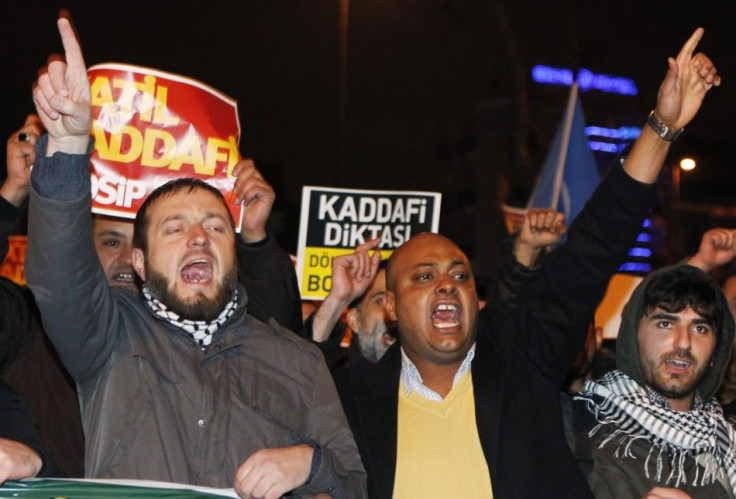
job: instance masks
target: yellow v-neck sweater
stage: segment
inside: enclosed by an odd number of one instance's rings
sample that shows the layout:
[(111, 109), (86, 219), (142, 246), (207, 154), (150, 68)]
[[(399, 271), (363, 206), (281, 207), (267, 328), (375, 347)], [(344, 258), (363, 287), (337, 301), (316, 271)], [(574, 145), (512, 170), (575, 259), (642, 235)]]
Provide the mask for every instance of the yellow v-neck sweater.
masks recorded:
[(394, 493), (394, 498), (492, 498), (490, 473), (479, 440), (475, 417), (472, 377), (469, 373), (460, 379), (443, 401), (439, 402), (428, 400), (414, 392), (406, 396), (403, 385), (399, 386), (397, 453), (397, 460)]

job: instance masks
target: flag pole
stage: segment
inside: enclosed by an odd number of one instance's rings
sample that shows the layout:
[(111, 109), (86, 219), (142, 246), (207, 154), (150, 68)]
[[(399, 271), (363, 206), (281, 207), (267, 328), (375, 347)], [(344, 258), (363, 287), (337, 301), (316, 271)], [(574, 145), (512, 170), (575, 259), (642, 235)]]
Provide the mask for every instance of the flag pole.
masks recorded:
[(574, 109), (578, 91), (578, 84), (576, 80), (571, 86), (566, 112), (564, 127), (564, 131), (557, 164), (555, 176), (554, 186), (550, 208), (557, 209), (564, 171), (569, 145), (571, 131), (574, 115)]

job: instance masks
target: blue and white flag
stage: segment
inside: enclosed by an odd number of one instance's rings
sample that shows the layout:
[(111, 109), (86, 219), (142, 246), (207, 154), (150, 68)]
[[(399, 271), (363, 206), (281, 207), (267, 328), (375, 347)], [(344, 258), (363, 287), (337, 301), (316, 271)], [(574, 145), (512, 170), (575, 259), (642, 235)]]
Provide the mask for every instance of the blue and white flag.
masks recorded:
[(576, 83), (572, 85), (565, 114), (558, 127), (554, 141), (526, 208), (536, 207), (553, 208), (565, 214), (568, 226), (581, 210), (594, 191), (600, 180), (596, 162), (589, 145), (585, 130), (586, 126), (582, 108), (578, 94), (578, 87)]

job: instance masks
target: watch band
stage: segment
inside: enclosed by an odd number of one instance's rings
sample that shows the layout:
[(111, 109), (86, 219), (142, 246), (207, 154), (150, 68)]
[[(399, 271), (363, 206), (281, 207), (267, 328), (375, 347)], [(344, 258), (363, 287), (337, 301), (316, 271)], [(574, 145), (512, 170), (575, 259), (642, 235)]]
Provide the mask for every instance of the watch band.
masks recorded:
[(654, 110), (652, 110), (647, 117), (647, 123), (650, 127), (653, 130), (664, 140), (672, 142), (678, 138), (683, 132), (684, 128), (677, 129), (671, 128), (660, 121), (657, 117)]

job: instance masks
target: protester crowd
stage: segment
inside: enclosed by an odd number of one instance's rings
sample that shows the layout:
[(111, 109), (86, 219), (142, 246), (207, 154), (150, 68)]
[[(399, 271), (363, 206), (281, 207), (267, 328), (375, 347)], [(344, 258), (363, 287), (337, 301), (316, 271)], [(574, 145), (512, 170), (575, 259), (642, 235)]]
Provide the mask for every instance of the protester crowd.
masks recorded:
[[(655, 105), (631, 150), (613, 165), (581, 213), (570, 223), (555, 210), (539, 208), (528, 211), (486, 296), (479, 296), (469, 259), (454, 242), (435, 232), (416, 234), (381, 262), (378, 240), (366, 240), (350, 254), (333, 258), (331, 294), (303, 321), (298, 285), (290, 258), (265, 228), (276, 194), (250, 159), (235, 166), (232, 195), (244, 206), (239, 235), (222, 193), (203, 181), (183, 177), (159, 187), (144, 201), (133, 222), (90, 213), (91, 93), (82, 51), (68, 18), (57, 21), (66, 57), (50, 59), (32, 89), (37, 112), (7, 142), (7, 177), (0, 190), (0, 257), (8, 251), (8, 239), (27, 200), (29, 210), (26, 273), (29, 290), (1, 279), (0, 392), (0, 482), (31, 477), (127, 478), (233, 489), (241, 497), (692, 497), (736, 497), (736, 434), (727, 416), (736, 413), (736, 367), (729, 363), (734, 341), (734, 292), (726, 281), (722, 290), (707, 272), (736, 258), (736, 230), (716, 228), (705, 233), (697, 254), (652, 273), (637, 286), (623, 311), (613, 362), (592, 319), (609, 281), (633, 244), (655, 196), (657, 179), (672, 142), (698, 112), (708, 91), (722, 83), (710, 58), (695, 51), (704, 31), (697, 29), (669, 63)], [(354, 334), (346, 356), (340, 346), (348, 328)]]

